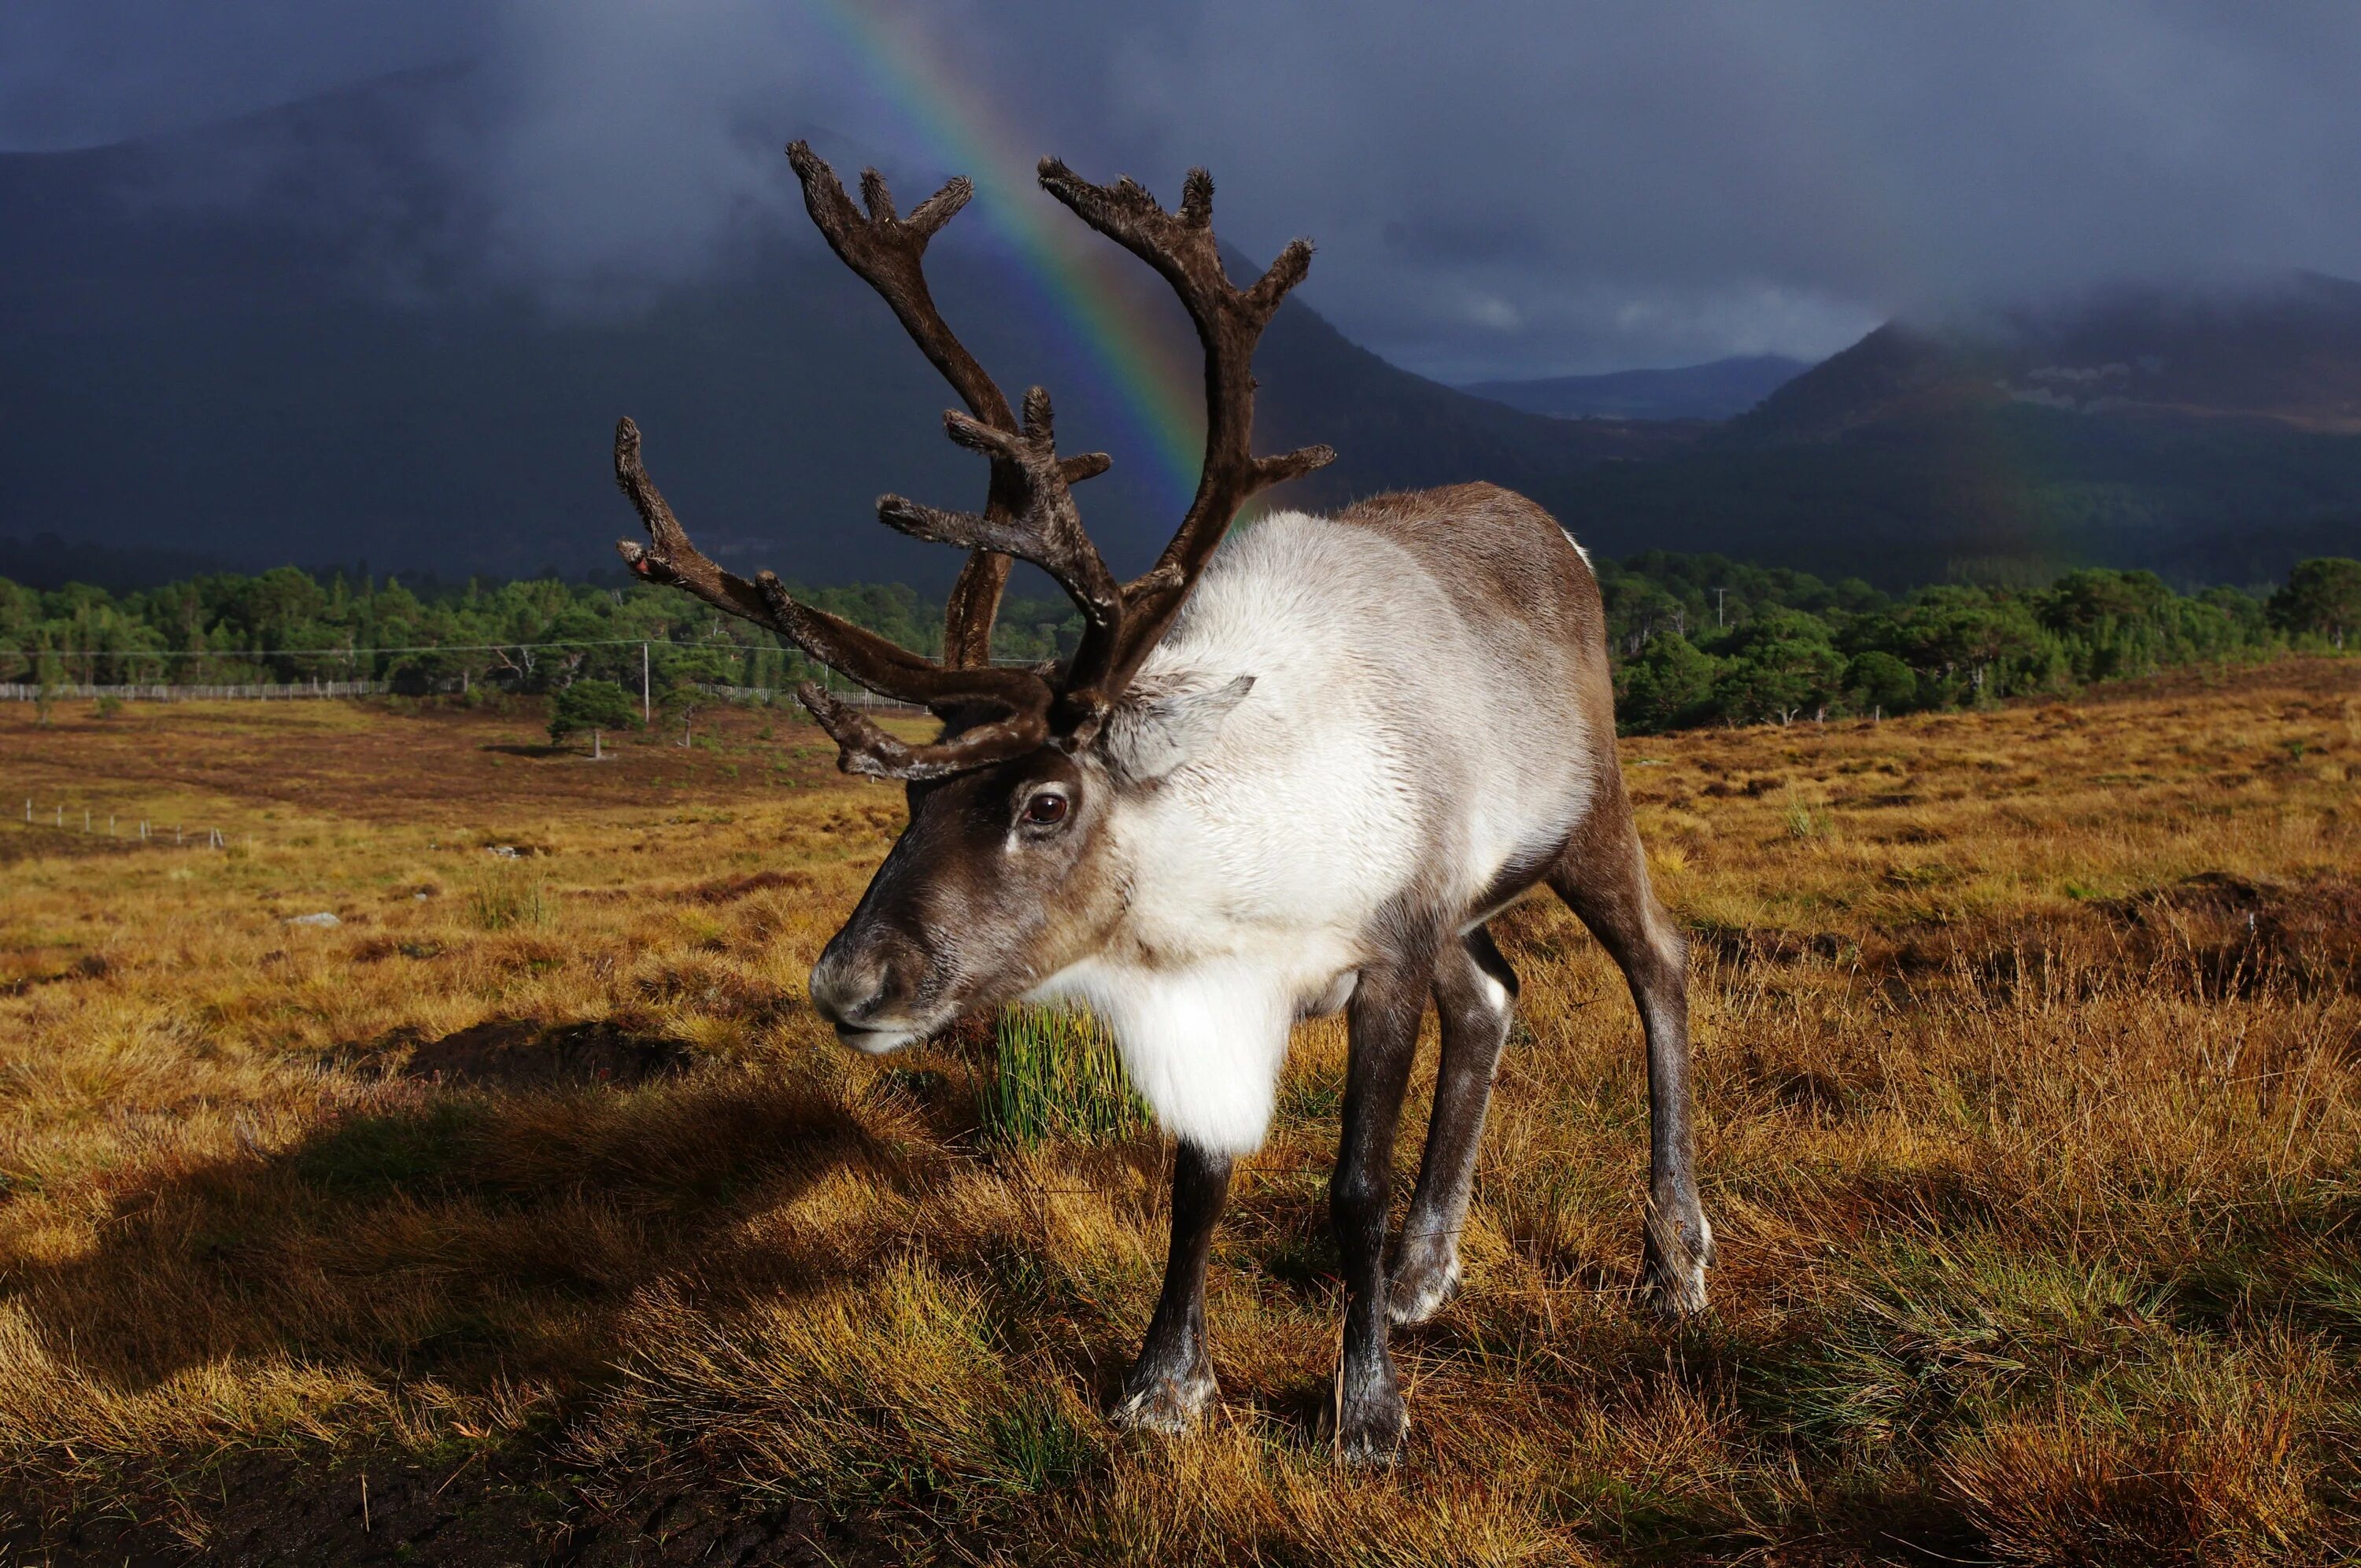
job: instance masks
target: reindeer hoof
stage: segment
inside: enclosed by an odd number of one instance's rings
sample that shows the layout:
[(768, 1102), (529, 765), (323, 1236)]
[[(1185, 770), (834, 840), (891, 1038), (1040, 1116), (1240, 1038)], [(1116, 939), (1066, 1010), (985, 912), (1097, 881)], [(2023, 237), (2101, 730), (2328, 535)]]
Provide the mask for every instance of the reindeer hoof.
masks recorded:
[(1705, 1276), (1714, 1252), (1711, 1226), (1695, 1207), (1680, 1218), (1668, 1218), (1652, 1206), (1644, 1228), (1643, 1294), (1659, 1315), (1675, 1321), (1703, 1311), (1708, 1304)]
[(1367, 1468), (1385, 1468), (1399, 1464), (1407, 1437), (1410, 1423), (1406, 1407), (1397, 1393), (1389, 1402), (1365, 1403), (1360, 1409), (1346, 1408), (1341, 1431), (1334, 1439), (1335, 1453), (1345, 1464)]
[(1392, 1367), (1388, 1364), (1379, 1377), (1348, 1377), (1334, 1409), (1335, 1428), (1324, 1433), (1342, 1463), (1361, 1467), (1389, 1467), (1400, 1460), (1410, 1425), (1407, 1407)]
[(1388, 1306), (1389, 1317), (1394, 1324), (1406, 1326), (1422, 1323), (1433, 1318), (1458, 1292), (1461, 1274), (1455, 1253), (1439, 1258), (1422, 1253), (1398, 1265), (1389, 1286)]
[(1119, 1428), (1177, 1436), (1186, 1432), (1218, 1396), (1218, 1385), (1210, 1366), (1202, 1360), (1178, 1375), (1136, 1366), (1127, 1377), (1109, 1419)]

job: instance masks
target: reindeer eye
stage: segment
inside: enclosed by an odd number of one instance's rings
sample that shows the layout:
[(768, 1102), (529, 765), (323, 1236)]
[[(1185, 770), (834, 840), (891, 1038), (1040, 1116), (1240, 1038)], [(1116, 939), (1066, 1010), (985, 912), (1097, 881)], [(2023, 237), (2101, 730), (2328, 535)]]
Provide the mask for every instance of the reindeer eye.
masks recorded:
[(1060, 793), (1044, 791), (1031, 795), (1024, 809), (1024, 819), (1027, 824), (1038, 827), (1049, 827), (1061, 823), (1069, 814), (1070, 806), (1069, 797)]

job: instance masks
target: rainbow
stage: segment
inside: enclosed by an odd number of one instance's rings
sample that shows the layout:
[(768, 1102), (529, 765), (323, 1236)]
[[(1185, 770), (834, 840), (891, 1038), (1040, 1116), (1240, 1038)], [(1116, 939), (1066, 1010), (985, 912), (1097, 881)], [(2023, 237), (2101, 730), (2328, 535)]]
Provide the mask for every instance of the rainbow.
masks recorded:
[(1034, 189), (1030, 176), (1039, 155), (1026, 148), (1026, 138), (938, 56), (916, 28), (896, 29), (862, 0), (818, 0), (811, 8), (857, 61), (869, 80), (947, 169), (972, 178), (980, 197), (973, 205), (1021, 263), (1020, 270), (1045, 311), (1101, 370), (1159, 471), (1150, 488), (1182, 507), (1197, 485), (1202, 460), (1202, 371), (1141, 329), (1133, 310), (1084, 262), (1052, 201)]

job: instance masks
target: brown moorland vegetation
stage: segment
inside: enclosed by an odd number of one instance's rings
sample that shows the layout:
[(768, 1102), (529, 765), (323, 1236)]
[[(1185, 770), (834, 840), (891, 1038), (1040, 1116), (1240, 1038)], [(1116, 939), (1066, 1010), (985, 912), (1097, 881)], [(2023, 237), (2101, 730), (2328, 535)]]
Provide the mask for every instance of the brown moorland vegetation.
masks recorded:
[[(1399, 1471), (1340, 1473), (1316, 1441), (1338, 1305), (1323, 1198), (1344, 1059), (1335, 1025), (1302, 1030), (1269, 1147), (1243, 1168), (1210, 1287), (1220, 1417), (1179, 1443), (1115, 1433), (1099, 1413), (1146, 1321), (1160, 1271), (1163, 1148), (1115, 1105), (1101, 1068), (1056, 1069), (1047, 1116), (1012, 1113), (1040, 1031), (1004, 1023), (882, 1061), (838, 1048), (802, 1002), (804, 973), (898, 827), (899, 795), (836, 776), (817, 731), (782, 713), (730, 712), (697, 749), (642, 737), (603, 764), (540, 744), (539, 716), (326, 703), (0, 712), (0, 799), (45, 821), (0, 827), (0, 1556), (62, 1562), (1985, 1563), (2327, 1563), (2361, 1552), (2361, 665), (2292, 662), (2110, 691), (2077, 706), (1645, 738), (1623, 749), (1663, 893), (1694, 932), (1702, 1168), (1721, 1250), (1711, 1314), (1671, 1329), (1632, 1310), (1646, 1127), (1637, 1024), (1611, 965), (1559, 906), (1531, 901), (1499, 923), (1526, 988), (1480, 1170), (1463, 1296), (1400, 1343), (1416, 1428)], [(225, 831), (226, 850), (80, 833), (82, 810)]]

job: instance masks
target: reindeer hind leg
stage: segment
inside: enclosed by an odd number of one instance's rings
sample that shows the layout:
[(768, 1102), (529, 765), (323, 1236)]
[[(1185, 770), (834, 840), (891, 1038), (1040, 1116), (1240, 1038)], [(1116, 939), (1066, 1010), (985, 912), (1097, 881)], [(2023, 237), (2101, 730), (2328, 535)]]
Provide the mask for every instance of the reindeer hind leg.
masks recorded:
[(1517, 988), (1517, 977), (1484, 928), (1478, 926), (1457, 942), (1446, 943), (1437, 963), (1433, 988), (1440, 1022), (1441, 1047), (1434, 1101), (1418, 1181), (1403, 1226), (1389, 1285), (1389, 1313), (1395, 1323), (1412, 1324), (1431, 1319), (1455, 1293), (1460, 1273), (1458, 1245), (1468, 1211), (1478, 1148), (1499, 1057), (1508, 1036)]
[(1694, 1163), (1690, 1104), (1686, 940), (1653, 894), (1642, 847), (1620, 784), (1604, 796), (1549, 874), (1550, 884), (1600, 941), (1622, 970), (1641, 1015), (1645, 1035), (1651, 1118), (1651, 1185), (1643, 1225), (1643, 1288), (1661, 1312), (1677, 1318), (1706, 1306), (1706, 1271), (1713, 1254), (1712, 1234), (1699, 1203)]

